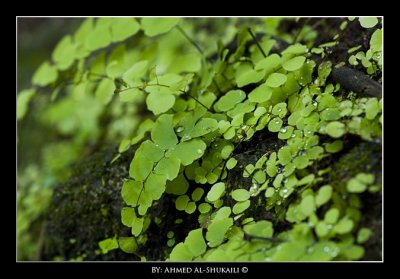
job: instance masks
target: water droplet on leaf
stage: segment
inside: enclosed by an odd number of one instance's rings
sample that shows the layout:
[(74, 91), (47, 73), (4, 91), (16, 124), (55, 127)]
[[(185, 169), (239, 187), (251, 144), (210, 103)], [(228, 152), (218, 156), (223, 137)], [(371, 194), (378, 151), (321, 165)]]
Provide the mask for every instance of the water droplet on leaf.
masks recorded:
[(180, 132), (184, 131), (184, 127), (180, 126), (178, 128), (177, 126), (176, 132), (180, 133)]
[(253, 184), (251, 187), (249, 193), (250, 191), (250, 196), (255, 196), (258, 191), (258, 186), (257, 184)]
[(339, 253), (335, 251), (334, 250), (331, 254), (332, 257), (336, 257), (338, 254)]

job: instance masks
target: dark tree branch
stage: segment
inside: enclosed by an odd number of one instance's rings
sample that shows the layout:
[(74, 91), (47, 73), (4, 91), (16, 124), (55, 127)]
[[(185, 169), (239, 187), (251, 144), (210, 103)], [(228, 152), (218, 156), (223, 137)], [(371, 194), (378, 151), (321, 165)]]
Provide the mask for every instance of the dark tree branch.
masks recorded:
[(381, 84), (371, 79), (364, 73), (354, 69), (344, 66), (339, 68), (333, 68), (332, 73), (332, 77), (336, 82), (340, 84), (345, 88), (354, 92), (362, 95), (364, 94), (380, 98), (382, 97), (382, 89)]

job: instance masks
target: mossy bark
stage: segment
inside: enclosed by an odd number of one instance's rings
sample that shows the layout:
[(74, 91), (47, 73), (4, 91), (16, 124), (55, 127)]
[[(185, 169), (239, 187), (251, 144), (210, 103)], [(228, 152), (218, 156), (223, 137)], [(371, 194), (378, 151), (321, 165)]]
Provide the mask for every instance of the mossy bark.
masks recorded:
[[(165, 260), (171, 250), (166, 244), (168, 240), (167, 231), (174, 231), (176, 243), (183, 240), (191, 230), (199, 226), (197, 213), (189, 215), (176, 210), (173, 196), (165, 194), (149, 212), (150, 216), (160, 218), (161, 223), (155, 225), (153, 221), (147, 231), (147, 243), (134, 254), (128, 254), (118, 250), (114, 250), (102, 255), (97, 242), (114, 235), (123, 236), (130, 236), (129, 228), (122, 226), (120, 219), (120, 212), (124, 204), (120, 193), (123, 178), (128, 178), (128, 166), (133, 154), (132, 150), (127, 151), (113, 164), (109, 163), (117, 153), (110, 150), (106, 150), (94, 155), (75, 169), (74, 176), (65, 184), (59, 186), (55, 189), (51, 205), (48, 211), (48, 217), (42, 260), (51, 260), (58, 257), (64, 260), (76, 259), (80, 257), (84, 260), (139, 260), (138, 255), (145, 256), (147, 260)], [(373, 172), (381, 184), (381, 144), (371, 142), (363, 142), (357, 138), (352, 138), (347, 143), (347, 147), (343, 151), (313, 165), (314, 173), (330, 165), (331, 171), (324, 176), (324, 182), (338, 188), (360, 172)], [(372, 228), (374, 234), (366, 244), (366, 252), (364, 260), (381, 260), (382, 207), (381, 202), (381, 192), (373, 194), (369, 193), (362, 194), (362, 219), (360, 225)], [(268, 132), (260, 132), (254, 136), (252, 140), (240, 146), (235, 153), (235, 157), (240, 165), (254, 164), (262, 154), (274, 152), (282, 145), (279, 140), (274, 140)], [(270, 212), (256, 202), (245, 213), (257, 220), (270, 220), (274, 222), (276, 231), (283, 231), (291, 228), (291, 224), (287, 222), (280, 215), (285, 212)], [(252, 178), (243, 178), (242, 171), (230, 171), (227, 178), (230, 185), (249, 187)], [(182, 223), (176, 224), (176, 219), (182, 219)], [(190, 189), (194, 189), (197, 185), (190, 185)]]
[(46, 233), (42, 256), (42, 260), (51, 260), (57, 257), (66, 260), (74, 259), (81, 256), (85, 260), (133, 260), (132, 255), (115, 250), (107, 254), (100, 254), (98, 242), (108, 237), (112, 237), (116, 234), (128, 235), (129, 231), (120, 224), (120, 213), (123, 202), (120, 192), (123, 178), (128, 176), (129, 154), (124, 155), (117, 164), (110, 164), (114, 154), (113, 150), (105, 150), (95, 154), (75, 168), (73, 176), (66, 184), (60, 185), (55, 188), (48, 212), (48, 220), (46, 226)]
[[(115, 163), (110, 163), (117, 154), (116, 149), (107, 149), (94, 154), (85, 161), (75, 167), (74, 174), (68, 182), (55, 188), (50, 206), (48, 210), (44, 239), (40, 260), (77, 260), (75, 259), (102, 261), (135, 261), (140, 260), (139, 256), (145, 256), (147, 260), (160, 260), (165, 258), (173, 248), (163, 248), (168, 240), (166, 231), (175, 231), (175, 241), (182, 241), (188, 232), (197, 226), (197, 218), (194, 214), (190, 215), (175, 210), (174, 199), (171, 195), (164, 195), (150, 210), (149, 215), (158, 217), (162, 221), (157, 225), (153, 222), (147, 230), (148, 237), (145, 248), (141, 248), (133, 254), (124, 253), (120, 250), (112, 250), (105, 254), (101, 253), (98, 243), (102, 240), (116, 236), (131, 236), (130, 229), (121, 223), (121, 209), (125, 205), (121, 195), (122, 182), (124, 178), (129, 178), (129, 165), (134, 153), (132, 148), (123, 154)], [(181, 224), (176, 224), (175, 221), (179, 218), (183, 219)]]

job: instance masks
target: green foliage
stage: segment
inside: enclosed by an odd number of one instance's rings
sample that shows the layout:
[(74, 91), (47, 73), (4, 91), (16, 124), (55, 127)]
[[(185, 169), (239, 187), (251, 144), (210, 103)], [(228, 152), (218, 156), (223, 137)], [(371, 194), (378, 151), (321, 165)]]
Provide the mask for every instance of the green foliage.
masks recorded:
[(361, 26), (365, 28), (371, 28), (375, 26), (378, 22), (378, 19), (375, 17), (360, 17), (359, 20)]
[(218, 200), (221, 197), (225, 190), (225, 184), (221, 182), (220, 182), (216, 184), (212, 186), (212, 187), (208, 193), (207, 195), (207, 199), (212, 202), (214, 202)]
[(232, 90), (222, 97), (216, 102), (214, 106), (216, 110), (217, 111), (221, 111), (221, 112), (230, 110), (231, 109), (237, 104), (239, 103), (245, 99), (246, 95), (242, 90)]
[(179, 210), (185, 210), (190, 200), (188, 196), (186, 195), (181, 195), (183, 196), (179, 196), (176, 200), (175, 205), (176, 203), (176, 209)]
[(247, 190), (243, 189), (237, 189), (232, 192), (232, 197), (237, 201), (244, 201), (249, 199), (250, 198), (250, 194)]
[(344, 124), (340, 122), (334, 121), (335, 122), (331, 122), (326, 126), (326, 130), (328, 134), (329, 135), (334, 138), (338, 138), (342, 136), (343, 135), (345, 131), (344, 130), (345, 126)]
[(116, 238), (108, 238), (110, 239), (106, 239), (99, 242), (99, 246), (101, 249), (103, 254), (104, 253), (109, 253), (107, 252), (118, 248), (119, 247), (118, 242)]
[(372, 184), (374, 180), (374, 176), (372, 174), (360, 173), (358, 174), (357, 174), (355, 178), (350, 179), (347, 183), (347, 190), (351, 193), (360, 193), (366, 190), (368, 186), (368, 185)]
[(31, 99), (34, 95), (35, 94), (35, 90), (33, 89), (27, 89), (29, 90), (25, 90), (21, 91), (18, 95), (17, 102), (18, 107), (17, 108), (17, 119), (19, 120), (23, 118), (28, 108), (29, 103)]
[(133, 237), (119, 237), (118, 242), (119, 246), (121, 249), (123, 251), (127, 253), (132, 253), (136, 251), (138, 247), (138, 245), (135, 238)]
[(267, 78), (266, 83), (266, 85), (270, 87), (274, 88), (278, 87), (282, 85), (287, 81), (287, 77), (283, 74), (277, 73), (273, 73)]
[(332, 188), (330, 185), (327, 185), (323, 186), (319, 189), (316, 197), (315, 200), (317, 206), (320, 206), (324, 204), (329, 201), (332, 195)]
[(250, 207), (251, 202), (248, 200), (244, 200), (246, 201), (238, 202), (236, 203), (233, 208), (232, 211), (235, 214), (239, 214), (243, 212)]
[(283, 68), (288, 71), (294, 71), (300, 69), (303, 65), (306, 59), (306, 58), (302, 56), (298, 56), (286, 61), (282, 64), (282, 66)]
[[(348, 60), (351, 65), (356, 66), (361, 63), (363, 67), (367, 69), (367, 74), (374, 74), (382, 70), (382, 29), (376, 29), (372, 35), (369, 42), (370, 48), (366, 51), (358, 51), (355, 55), (351, 55)], [(363, 17), (359, 19), (360, 24), (365, 28), (372, 28), (378, 24), (378, 18), (374, 17)], [(349, 50), (349, 53), (352, 53), (359, 49), (359, 47), (354, 47)]]
[[(251, 28), (261, 32), (261, 39), (252, 42), (245, 25), (224, 22), (225, 35), (215, 48), (216, 36), (208, 38), (195, 20), (172, 18), (102, 18), (85, 20), (74, 35), (67, 35), (58, 43), (52, 55), (52, 62), (43, 62), (32, 78), (34, 88), (21, 91), (18, 96), (18, 119), (23, 119), (31, 98), (44, 88), (56, 88), (68, 79), (72, 85), (66, 87), (62, 99), (50, 105), (47, 114), (54, 117), (59, 131), (72, 137), (77, 131), (80, 146), (90, 143), (87, 135), (99, 133), (102, 128), (100, 114), (109, 118), (109, 134), (98, 137), (118, 144), (118, 155), (112, 162), (118, 161), (119, 156), (131, 148), (135, 150), (129, 166), (129, 177), (123, 177), (121, 223), (130, 229), (130, 235), (108, 238), (98, 243), (103, 254), (118, 248), (127, 253), (138, 253), (146, 247), (151, 227), (159, 228), (164, 221), (157, 215), (165, 205), (169, 214), (190, 217), (193, 223), (173, 223), (175, 231), (159, 232), (167, 236), (162, 248), (163, 258), (173, 261), (231, 260), (244, 261), (305, 261), (358, 260), (364, 256), (364, 245), (373, 232), (368, 228), (360, 229), (361, 209), (359, 194), (367, 190), (379, 189), (380, 181), (372, 170), (361, 170), (345, 180), (331, 181), (326, 175), (332, 170), (324, 166), (342, 152), (349, 136), (369, 141), (381, 141), (382, 99), (361, 96), (356, 92), (349, 94), (330, 78), (334, 63), (329, 60), (327, 48), (334, 48), (340, 42), (328, 40), (319, 46), (313, 46), (317, 33), (313, 26), (304, 25), (311, 35), (300, 30), (298, 39), (291, 33), (280, 34), (278, 27), (280, 19), (262, 19)], [(369, 50), (357, 52), (360, 46), (349, 47), (347, 60), (353, 65), (361, 63), (371, 77), (382, 69), (382, 30), (377, 28), (378, 18), (360, 18), (359, 22), (363, 28), (373, 28)], [(237, 50), (226, 49), (226, 43), (237, 34)], [(248, 156), (238, 152), (245, 145), (257, 150)], [(283, 48), (276, 45), (277, 37), (284, 42), (302, 41)], [(255, 143), (259, 134), (268, 148), (260, 149)], [(79, 124), (68, 118), (77, 113), (84, 116)], [(181, 229), (185, 238), (179, 239), (175, 237)], [(339, 29), (345, 33), (347, 20)], [(322, 61), (313, 58), (312, 54), (322, 56)], [(69, 71), (70, 78), (65, 78), (64, 71)], [(347, 205), (343, 196), (350, 197)]]
[(364, 243), (369, 239), (372, 234), (372, 233), (371, 229), (365, 228), (361, 228), (358, 233), (357, 236), (357, 243)]
[(185, 166), (190, 165), (195, 160), (199, 159), (203, 154), (206, 148), (206, 144), (201, 140), (197, 139), (193, 139), (193, 140), (186, 142), (182, 142), (177, 145), (169, 150), (165, 155), (168, 157), (174, 157), (180, 160), (181, 164)]
[(58, 73), (56, 68), (48, 63), (49, 62), (43, 62), (43, 63), (37, 70), (34, 75), (32, 79), (32, 83), (39, 86), (45, 86), (50, 84), (56, 80), (58, 76)]
[(271, 98), (273, 92), (271, 88), (266, 85), (268, 84), (262, 84), (252, 91), (248, 96), (248, 97), (251, 102), (255, 102), (260, 103), (267, 101)]
[(232, 218), (225, 218), (227, 219), (222, 219), (213, 221), (210, 226), (209, 226), (206, 234), (206, 238), (208, 242), (208, 246), (211, 247), (215, 247), (222, 243), (224, 241), (225, 235), (229, 228), (233, 225), (233, 221)]
[(155, 36), (164, 33), (168, 32), (172, 28), (179, 22), (179, 18), (143, 18), (141, 21), (142, 26), (144, 31), (147, 36)]
[(203, 237), (202, 230), (203, 229), (196, 229), (198, 230), (194, 230), (189, 233), (185, 240), (185, 243), (194, 257), (196, 257), (200, 255), (206, 251), (206, 244)]
[(260, 221), (247, 225), (244, 226), (244, 231), (249, 235), (254, 237), (258, 237), (271, 238), (273, 235), (273, 225), (271, 222), (267, 221)]
[(122, 41), (134, 35), (139, 31), (140, 27), (140, 26), (135, 19), (131, 18), (115, 18), (114, 20), (113, 18), (113, 23), (111, 24), (111, 28), (112, 40), (115, 42)]
[(114, 92), (115, 88), (114, 82), (110, 79), (103, 79), (99, 85), (95, 93), (96, 98), (101, 102), (101, 103), (106, 104), (110, 102)]

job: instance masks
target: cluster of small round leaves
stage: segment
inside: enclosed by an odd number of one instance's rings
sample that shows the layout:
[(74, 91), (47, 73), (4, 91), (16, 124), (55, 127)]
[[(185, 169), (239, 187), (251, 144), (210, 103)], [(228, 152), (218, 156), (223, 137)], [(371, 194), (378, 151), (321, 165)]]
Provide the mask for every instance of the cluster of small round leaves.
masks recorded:
[[(382, 100), (375, 98), (337, 98), (341, 85), (333, 83), (330, 77), (334, 65), (327, 58), (325, 51), (338, 45), (338, 36), (309, 50), (306, 33), (317, 35), (310, 25), (299, 35), (305, 43), (294, 43), (277, 52), (273, 49), (279, 45), (274, 37), (264, 34), (261, 40), (249, 41), (253, 36), (249, 29), (232, 27), (233, 33), (237, 34), (237, 49), (232, 52), (221, 45), (216, 60), (212, 62), (184, 31), (185, 26), (179, 18), (102, 18), (85, 20), (76, 33), (62, 38), (52, 54), (52, 62), (44, 62), (33, 76), (32, 83), (39, 87), (54, 85), (65, 71), (78, 66), (71, 95), (77, 101), (87, 98), (91, 93), (102, 108), (117, 106), (145, 106), (150, 117), (138, 123), (120, 141), (118, 150), (121, 154), (134, 145), (135, 152), (129, 167), (129, 177), (125, 178), (121, 193), (126, 206), (121, 211), (121, 222), (131, 229), (132, 236), (106, 239), (98, 243), (103, 253), (119, 248), (128, 253), (133, 252), (146, 243), (146, 231), (152, 222), (161, 223), (148, 210), (158, 201), (168, 195), (173, 197), (174, 208), (192, 216), (198, 214), (199, 226), (189, 232), (183, 242), (175, 243), (174, 231), (166, 232), (168, 240), (166, 244), (172, 250), (167, 258), (172, 261), (213, 260), (247, 260), (270, 261), (360, 259), (365, 251), (359, 244), (365, 243), (372, 233), (367, 227), (358, 230), (356, 244), (353, 236), (360, 220), (360, 202), (357, 194), (376, 188), (374, 174), (359, 173), (344, 185), (328, 185), (324, 179), (325, 169), (316, 172), (312, 169), (319, 161), (342, 150), (347, 133), (357, 135), (366, 140), (381, 139)], [(375, 28), (370, 40), (370, 49), (364, 54), (357, 45), (348, 50), (350, 64), (357, 65), (360, 60), (369, 74), (376, 73), (382, 67), (382, 30), (376, 28), (379, 19), (363, 17), (358, 22), (365, 28)], [(243, 142), (250, 142), (256, 133), (263, 130), (282, 143), (253, 161), (244, 163), (235, 152)], [(274, 235), (274, 222), (253, 219), (249, 212), (256, 206), (260, 206), (273, 215), (276, 222), (285, 221), (291, 223), (291, 229)], [(21, 92), (18, 97), (18, 119), (23, 117), (30, 99), (37, 92), (33, 89)], [(279, 19), (266, 19), (261, 28), (270, 29), (272, 35), (276, 33)], [(146, 47), (135, 49), (124, 43), (133, 37), (146, 42)], [(227, 179), (232, 172), (241, 173), (246, 184), (238, 185)], [(340, 195), (351, 195), (348, 208), (340, 199)], [(323, 61), (316, 64), (311, 55), (321, 55)], [(102, 50), (116, 43), (109, 54)], [(348, 23), (345, 19), (339, 29), (343, 31)], [(167, 48), (162, 54), (155, 51), (160, 47)], [(297, 41), (287, 33), (286, 41)]]

